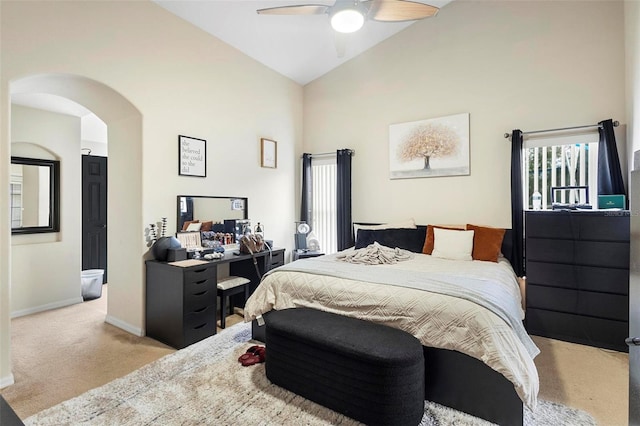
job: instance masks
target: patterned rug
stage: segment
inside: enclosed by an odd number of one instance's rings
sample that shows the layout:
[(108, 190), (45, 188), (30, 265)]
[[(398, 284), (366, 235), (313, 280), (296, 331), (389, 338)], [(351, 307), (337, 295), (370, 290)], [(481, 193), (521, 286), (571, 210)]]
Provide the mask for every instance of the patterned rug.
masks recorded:
[[(272, 384), (266, 379), (263, 363), (243, 368), (236, 360), (250, 345), (251, 333), (249, 324), (237, 324), (216, 335), (160, 359), (128, 375), (29, 417), (23, 422), (27, 425), (118, 425), (122, 426), (159, 425), (338, 425), (358, 425), (355, 421)], [(585, 412), (540, 400), (536, 412), (525, 410), (524, 425), (595, 425), (593, 418)], [(490, 423), (434, 403), (426, 402), (422, 426), (449, 425), (489, 425)]]

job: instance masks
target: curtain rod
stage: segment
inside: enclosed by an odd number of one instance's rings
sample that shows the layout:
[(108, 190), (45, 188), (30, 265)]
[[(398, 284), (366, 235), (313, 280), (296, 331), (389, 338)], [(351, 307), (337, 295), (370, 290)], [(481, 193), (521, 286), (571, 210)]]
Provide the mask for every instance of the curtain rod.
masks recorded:
[[(334, 151), (334, 152), (321, 153), (315, 154), (311, 154), (311, 156), (312, 158), (317, 157), (336, 156), (337, 154), (338, 153)], [(352, 156), (356, 155), (355, 154), (355, 150), (350, 150)], [(302, 156), (301, 157), (302, 159)]]
[[(526, 135), (539, 133), (543, 133), (559, 131), (570, 130), (589, 128), (596, 127), (601, 127), (600, 124), (595, 124), (593, 125), (588, 125), (569, 127), (552, 129), (540, 130), (533, 131), (523, 132), (523, 135)], [(617, 120), (613, 122), (614, 127), (618, 127), (620, 123)], [(504, 136), (507, 139), (511, 137), (511, 133), (505, 133)]]

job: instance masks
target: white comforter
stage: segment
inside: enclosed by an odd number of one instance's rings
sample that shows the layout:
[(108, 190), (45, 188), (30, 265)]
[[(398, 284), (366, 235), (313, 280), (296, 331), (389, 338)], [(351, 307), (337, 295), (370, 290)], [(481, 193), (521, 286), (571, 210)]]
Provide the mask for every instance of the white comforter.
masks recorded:
[[(423, 345), (459, 351), (482, 361), (512, 382), (518, 395), (528, 407), (535, 408), (540, 381), (533, 360), (539, 351), (526, 335), (520, 337), (503, 317), (470, 300), (419, 288), (412, 284), (408, 286), (381, 284), (379, 279), (370, 279), (375, 275), (403, 274), (415, 278), (416, 274), (432, 277), (435, 282), (441, 283), (444, 276), (450, 277), (449, 282), (491, 287), (493, 292), (505, 292), (506, 298), (514, 303), (505, 310), (518, 313), (523, 319), (519, 289), (515, 275), (509, 263), (504, 259), (497, 263), (477, 261), (455, 261), (435, 258), (428, 255), (416, 254), (412, 259), (394, 264), (374, 265), (345, 265), (355, 271), (346, 279), (335, 271), (344, 269), (345, 263), (337, 261), (335, 255), (301, 260), (276, 269), (264, 277), (260, 285), (245, 305), (245, 320), (249, 321), (268, 311), (299, 307), (309, 307), (384, 324), (407, 331), (418, 338)], [(307, 262), (312, 272), (297, 272), (299, 262)]]

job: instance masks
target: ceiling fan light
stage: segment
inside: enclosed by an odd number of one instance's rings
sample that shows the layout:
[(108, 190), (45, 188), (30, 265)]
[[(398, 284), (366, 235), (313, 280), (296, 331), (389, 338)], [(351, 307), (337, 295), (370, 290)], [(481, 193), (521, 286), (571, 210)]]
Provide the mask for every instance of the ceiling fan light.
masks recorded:
[(364, 15), (359, 10), (353, 9), (343, 9), (331, 15), (331, 26), (335, 31), (343, 33), (351, 33), (359, 30), (364, 25)]

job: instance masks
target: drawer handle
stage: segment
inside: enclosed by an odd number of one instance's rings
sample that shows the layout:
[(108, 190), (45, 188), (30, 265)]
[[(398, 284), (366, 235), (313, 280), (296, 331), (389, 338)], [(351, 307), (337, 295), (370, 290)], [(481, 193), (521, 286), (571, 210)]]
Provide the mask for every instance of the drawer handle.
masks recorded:
[(198, 326), (194, 327), (194, 329), (199, 329), (205, 326), (207, 323), (204, 323)]
[(203, 268), (203, 269), (194, 270), (195, 273), (201, 273), (207, 271), (207, 268)]
[(205, 307), (195, 310), (194, 313), (199, 313), (204, 311), (209, 308), (206, 305)]
[(197, 285), (200, 285), (208, 281), (208, 279), (203, 279), (205, 280), (198, 281), (193, 284)]
[(205, 290), (205, 291), (193, 294), (195, 295), (193, 296), (201, 296), (207, 293), (208, 291), (209, 290)]

